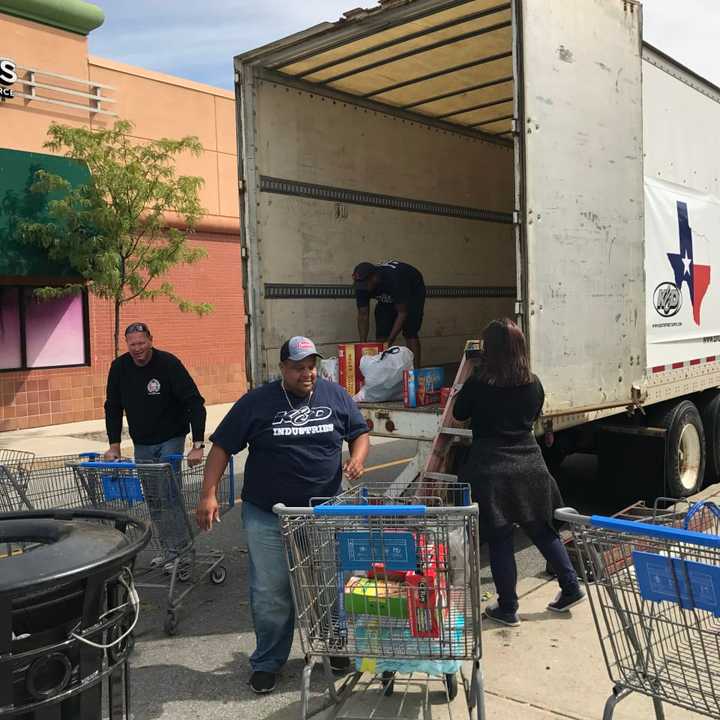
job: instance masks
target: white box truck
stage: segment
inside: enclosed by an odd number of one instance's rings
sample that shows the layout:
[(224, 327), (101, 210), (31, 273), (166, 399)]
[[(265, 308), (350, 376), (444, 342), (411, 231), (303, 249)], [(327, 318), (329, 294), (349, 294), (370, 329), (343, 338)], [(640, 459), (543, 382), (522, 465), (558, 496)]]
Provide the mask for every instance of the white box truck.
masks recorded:
[[(457, 363), (466, 339), (476, 338), (490, 318), (514, 316), (527, 334), (532, 367), (544, 384), (547, 399), (538, 429), (555, 458), (577, 449), (599, 448), (608, 463), (618, 457), (616, 439), (644, 453), (657, 444), (667, 494), (688, 495), (720, 473), (720, 89), (642, 41), (642, 5), (630, 0), (383, 0), (377, 8), (347, 12), (338, 22), (325, 23), (235, 58), (250, 382), (258, 384), (274, 374), (281, 342), (297, 332), (313, 337), (330, 356), (338, 343), (357, 340), (351, 270), (359, 261), (405, 260), (422, 270), (429, 290), (422, 336), (425, 365)], [(405, 475), (416, 473), (438, 428), (438, 409), (405, 410), (397, 403), (363, 407), (375, 434), (419, 440), (418, 456)]]

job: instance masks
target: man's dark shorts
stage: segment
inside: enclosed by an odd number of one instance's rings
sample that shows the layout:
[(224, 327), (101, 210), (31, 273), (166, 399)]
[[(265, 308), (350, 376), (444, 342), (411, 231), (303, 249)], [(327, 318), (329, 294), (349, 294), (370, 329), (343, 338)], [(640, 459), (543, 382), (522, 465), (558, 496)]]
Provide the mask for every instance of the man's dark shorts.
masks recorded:
[[(424, 287), (422, 292), (411, 298), (408, 304), (408, 314), (402, 329), (405, 339), (413, 339), (418, 338), (423, 321), (425, 297)], [(376, 340), (383, 340), (388, 339), (397, 315), (394, 304), (377, 302), (375, 308)]]

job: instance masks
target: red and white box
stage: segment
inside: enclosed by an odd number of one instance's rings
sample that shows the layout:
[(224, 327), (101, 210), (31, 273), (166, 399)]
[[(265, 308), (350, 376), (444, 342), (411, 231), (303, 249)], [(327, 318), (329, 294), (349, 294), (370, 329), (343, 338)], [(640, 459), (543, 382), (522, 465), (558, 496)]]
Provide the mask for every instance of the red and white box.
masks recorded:
[(382, 353), (385, 348), (383, 343), (345, 343), (338, 346), (339, 384), (343, 386), (351, 396), (357, 394), (364, 384), (364, 379), (360, 371), (359, 363), (361, 358), (366, 355), (376, 355)]

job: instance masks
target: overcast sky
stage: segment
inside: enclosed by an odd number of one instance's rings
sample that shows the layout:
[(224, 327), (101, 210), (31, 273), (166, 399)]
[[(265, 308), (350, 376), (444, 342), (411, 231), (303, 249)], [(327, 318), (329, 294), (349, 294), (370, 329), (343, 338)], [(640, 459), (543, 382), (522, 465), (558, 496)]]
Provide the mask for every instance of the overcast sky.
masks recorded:
[[(374, 0), (237, 0), (206, 0), (201, 3), (196, 0), (93, 0), (105, 10), (105, 25), (90, 34), (90, 49), (93, 54), (158, 71), (227, 88), (232, 88), (232, 56), (325, 21), (336, 21), (346, 10), (360, 6), (373, 6)], [(644, 0), (644, 35), (646, 40), (720, 86), (720, 0)]]

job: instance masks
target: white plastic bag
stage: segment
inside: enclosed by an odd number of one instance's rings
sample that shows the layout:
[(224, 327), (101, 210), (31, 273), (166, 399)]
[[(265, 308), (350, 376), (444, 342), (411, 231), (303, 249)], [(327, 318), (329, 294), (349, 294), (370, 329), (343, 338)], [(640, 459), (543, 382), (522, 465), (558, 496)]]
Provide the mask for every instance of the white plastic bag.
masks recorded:
[(372, 402), (382, 402), (402, 399), (403, 393), (403, 371), (413, 368), (413, 353), (406, 347), (393, 346), (381, 354), (364, 356), (360, 360), (360, 371), (364, 377), (364, 386), (355, 398), (359, 401)]
[(339, 383), (339, 366), (337, 357), (333, 357), (329, 358), (323, 359), (320, 362), (319, 371), (319, 375), (324, 379), (331, 382)]

